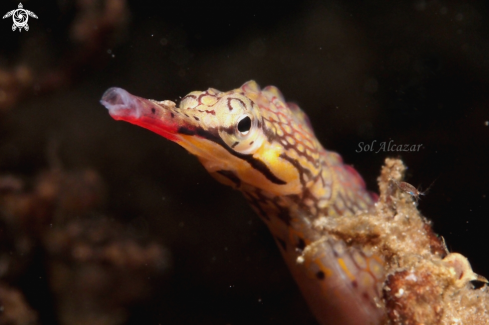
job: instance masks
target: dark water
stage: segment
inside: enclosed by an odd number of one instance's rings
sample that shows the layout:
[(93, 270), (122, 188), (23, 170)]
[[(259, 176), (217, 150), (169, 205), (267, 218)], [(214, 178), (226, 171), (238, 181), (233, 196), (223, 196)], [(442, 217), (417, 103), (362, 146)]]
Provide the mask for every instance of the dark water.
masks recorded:
[[(364, 176), (369, 188), (374, 191), (382, 162), (387, 157), (401, 157), (409, 168), (406, 181), (423, 189), (433, 185), (419, 203), (421, 212), (433, 221), (435, 231), (446, 239), (449, 249), (467, 256), (475, 272), (489, 277), (487, 222), (489, 215), (489, 40), (488, 5), (483, 1), (406, 1), (401, 4), (390, 1), (304, 1), (290, 5), (264, 1), (207, 3), (130, 1), (126, 8), (127, 18), (114, 31), (103, 31), (88, 40), (76, 41), (74, 29), (83, 7), (68, 2), (25, 2), (24, 6), (40, 18), (29, 18), (30, 31), (13, 32), (10, 18), (1, 21), (0, 70), (11, 71), (20, 65), (32, 70), (33, 80), (23, 88), (0, 79), (0, 90), (8, 94), (23, 89), (2, 114), (0, 122), (0, 172), (22, 178), (29, 184), (42, 171), (53, 167), (49, 149), (56, 142), (55, 155), (65, 170), (91, 169), (100, 176), (107, 192), (105, 201), (91, 213), (121, 222), (138, 241), (157, 241), (172, 253), (172, 264), (149, 280), (150, 292), (121, 305), (128, 309), (127, 324), (315, 324), (264, 226), (238, 194), (213, 181), (196, 160), (179, 147), (143, 129), (112, 120), (98, 101), (107, 87), (118, 86), (145, 98), (176, 100), (191, 91), (211, 87), (227, 91), (253, 78), (262, 86), (272, 84), (280, 88), (287, 100), (297, 102), (309, 116), (319, 139), (327, 149), (337, 151)], [(59, 321), (56, 293), (41, 299), (37, 292), (51, 292), (52, 285), (42, 281), (33, 288), (18, 282), (31, 283), (38, 273), (49, 275), (43, 253), (35, 254), (28, 267), (4, 278), (13, 286), (20, 287), (44, 324)], [(390, 141), (397, 145), (416, 145), (419, 151), (381, 151), (381, 145)], [(110, 10), (103, 20), (83, 24), (80, 34), (111, 24)], [(18, 3), (11, 1), (0, 6), (4, 13), (17, 7)], [(373, 143), (374, 150), (357, 152)], [(111, 2), (93, 2), (102, 8)], [(5, 226), (2, 234), (14, 230)], [(121, 280), (119, 287), (130, 285)]]

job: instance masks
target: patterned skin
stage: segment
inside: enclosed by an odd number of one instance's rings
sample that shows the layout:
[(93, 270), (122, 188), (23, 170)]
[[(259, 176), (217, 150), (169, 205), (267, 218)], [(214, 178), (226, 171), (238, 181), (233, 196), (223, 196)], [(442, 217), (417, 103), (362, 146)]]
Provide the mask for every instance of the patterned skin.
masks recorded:
[(379, 307), (381, 299), (381, 285), (385, 278), (383, 260), (369, 252), (367, 248), (348, 244), (343, 240), (314, 227), (314, 221), (320, 217), (339, 218), (372, 208), (375, 201), (365, 187), (363, 180), (352, 167), (344, 165), (339, 155), (325, 150), (317, 140), (307, 117), (296, 104), (287, 103), (277, 88), (270, 86), (262, 89), (253, 81), (249, 81), (239, 88), (228, 92), (222, 92), (211, 88), (206, 91), (193, 91), (182, 99), (179, 108), (171, 101), (158, 102), (134, 96), (119, 88), (111, 88), (105, 92), (101, 101), (114, 119), (126, 121), (148, 129), (177, 143), (196, 156), (212, 176), (221, 182), (241, 191), (254, 209), (270, 229), (289, 268), (320, 324), (353, 325), (379, 324), (383, 318), (383, 308)]

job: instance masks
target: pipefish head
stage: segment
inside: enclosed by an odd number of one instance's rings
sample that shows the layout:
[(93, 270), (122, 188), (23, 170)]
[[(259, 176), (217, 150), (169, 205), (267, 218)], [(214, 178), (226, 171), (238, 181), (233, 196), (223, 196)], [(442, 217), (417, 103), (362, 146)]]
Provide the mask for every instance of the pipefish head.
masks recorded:
[(278, 195), (300, 194), (305, 184), (304, 175), (317, 174), (319, 169), (319, 151), (321, 147), (314, 135), (305, 114), (294, 104), (286, 103), (276, 87), (267, 87), (261, 90), (255, 81), (249, 81), (239, 88), (228, 92), (221, 92), (212, 88), (205, 91), (195, 91), (182, 98), (178, 107), (171, 101), (160, 102), (137, 97), (120, 88), (111, 88), (105, 92), (101, 101), (114, 119), (126, 121), (141, 126), (159, 134), (179, 144), (197, 157), (208, 171), (222, 183), (241, 189), (251, 186)]

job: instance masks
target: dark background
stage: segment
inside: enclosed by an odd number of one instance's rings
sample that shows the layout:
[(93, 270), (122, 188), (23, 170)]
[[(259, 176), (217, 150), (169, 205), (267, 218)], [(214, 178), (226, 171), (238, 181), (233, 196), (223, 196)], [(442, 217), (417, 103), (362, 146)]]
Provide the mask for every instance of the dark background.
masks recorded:
[[(262, 86), (276, 85), (288, 100), (296, 102), (309, 115), (318, 138), (327, 149), (338, 152), (363, 175), (370, 190), (377, 191), (376, 180), (385, 157), (401, 157), (408, 167), (407, 182), (423, 189), (434, 183), (418, 205), (423, 214), (434, 222), (434, 230), (445, 238), (449, 249), (467, 256), (475, 272), (489, 277), (487, 220), (489, 216), (488, 189), (489, 171), (489, 19), (487, 1), (304, 1), (291, 4), (267, 1), (230, 2), (128, 1), (124, 22), (86, 47), (80, 46), (71, 32), (82, 2), (23, 1), (24, 8), (35, 12), (39, 19), (29, 18), (30, 31), (11, 32), (11, 18), (0, 21), (1, 50), (0, 67), (7, 72), (22, 64), (32, 70), (33, 78), (2, 111), (0, 125), (0, 172), (23, 178), (26, 182), (50, 167), (46, 152), (51, 142), (57, 142), (57, 155), (65, 170), (89, 168), (99, 173), (107, 189), (107, 200), (97, 211), (126, 225), (145, 238), (155, 238), (170, 250), (173, 260), (168, 277), (143, 300), (129, 304), (128, 324), (315, 324), (267, 230), (239, 194), (213, 181), (198, 161), (176, 145), (141, 128), (112, 120), (98, 101), (107, 87), (118, 86), (144, 98), (177, 100), (191, 91), (212, 87), (226, 92), (253, 78)], [(420, 152), (357, 152), (360, 141), (369, 144), (373, 141), (401, 144), (423, 144)], [(27, 288), (22, 290), (44, 324), (55, 311), (45, 312), (36, 295)], [(0, 8), (3, 13), (18, 7), (17, 1), (3, 1)], [(111, 1), (93, 1), (103, 8)], [(48, 298), (56, 306), (56, 296)], [(53, 76), (53, 71), (67, 72)]]

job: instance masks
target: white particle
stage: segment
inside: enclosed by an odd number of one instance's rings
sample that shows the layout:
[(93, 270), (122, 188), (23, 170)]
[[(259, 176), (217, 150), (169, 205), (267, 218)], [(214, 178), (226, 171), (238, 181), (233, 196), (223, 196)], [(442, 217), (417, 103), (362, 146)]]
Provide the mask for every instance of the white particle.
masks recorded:
[(393, 294), (398, 298), (400, 298), (402, 295), (403, 297), (404, 291), (405, 290), (401, 288), (396, 294)]
[(417, 281), (417, 278), (415, 274), (411, 272), (405, 279), (408, 280), (415, 282)]

